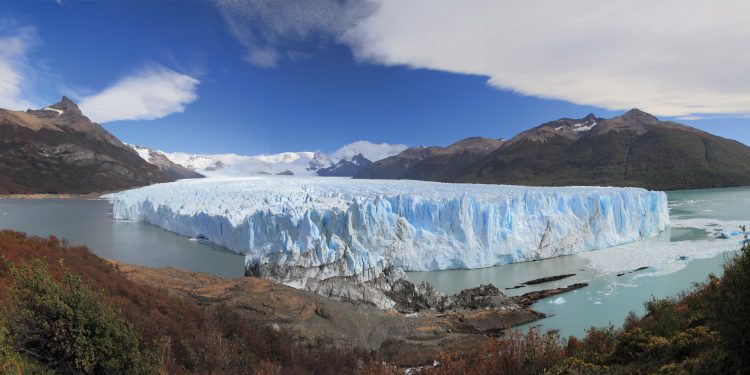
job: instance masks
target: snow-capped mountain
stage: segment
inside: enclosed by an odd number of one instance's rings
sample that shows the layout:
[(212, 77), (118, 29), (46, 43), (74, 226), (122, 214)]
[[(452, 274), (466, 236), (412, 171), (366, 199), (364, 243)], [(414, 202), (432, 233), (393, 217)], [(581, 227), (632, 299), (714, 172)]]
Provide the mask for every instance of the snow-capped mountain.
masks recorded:
[(125, 144), (134, 149), (142, 159), (153, 165), (157, 166), (162, 173), (173, 179), (198, 178), (203, 178), (205, 176), (193, 170), (173, 162), (162, 152), (145, 147), (129, 144)]
[(358, 141), (342, 147), (329, 155), (319, 152), (308, 151), (298, 152), (289, 152), (267, 155), (241, 155), (232, 153), (222, 154), (193, 154), (182, 152), (166, 152), (155, 150), (140, 146), (133, 146), (146, 161), (150, 161), (152, 153), (161, 154), (171, 162), (193, 171), (209, 177), (236, 177), (256, 175), (333, 176), (352, 176), (365, 167), (380, 159), (394, 155), (406, 149), (406, 145), (377, 144), (366, 141)]
[(360, 153), (348, 159), (342, 159), (329, 167), (321, 168), (317, 171), (317, 175), (322, 176), (353, 176), (361, 170), (374, 163), (365, 157)]
[(298, 176), (308, 176), (315, 175), (317, 170), (331, 164), (330, 159), (324, 154), (317, 152), (287, 152), (269, 155), (259, 155), (249, 156), (230, 153), (209, 155), (201, 154), (190, 154), (182, 152), (163, 153), (173, 162), (210, 177), (215, 176), (227, 176), (274, 175), (282, 173), (289, 174), (288, 172)]

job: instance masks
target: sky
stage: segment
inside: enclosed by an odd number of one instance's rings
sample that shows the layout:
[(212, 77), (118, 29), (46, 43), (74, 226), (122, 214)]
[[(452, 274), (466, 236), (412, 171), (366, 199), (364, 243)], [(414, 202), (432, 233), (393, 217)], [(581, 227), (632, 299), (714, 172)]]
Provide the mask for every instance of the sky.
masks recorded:
[(750, 145), (750, 47), (750, 3), (742, 1), (698, 1), (684, 0), (605, 2), (596, 0), (540, 1), (358, 0), (95, 1), (5, 1), (0, 4), (0, 107), (18, 110), (46, 107), (65, 95), (79, 103), (84, 113), (125, 142), (171, 151), (252, 154), (304, 151), (331, 152), (348, 143), (363, 140), (379, 143), (445, 146), (460, 139), (475, 135), (507, 139), (526, 129), (561, 117), (580, 118), (590, 113), (609, 118), (636, 107), (664, 119), (678, 121)]

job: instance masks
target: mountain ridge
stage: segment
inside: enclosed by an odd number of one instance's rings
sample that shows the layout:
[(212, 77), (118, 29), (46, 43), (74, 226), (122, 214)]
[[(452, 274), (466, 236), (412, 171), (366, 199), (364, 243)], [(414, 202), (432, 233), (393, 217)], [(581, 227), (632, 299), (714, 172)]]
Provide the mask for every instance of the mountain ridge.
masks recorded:
[(750, 147), (733, 140), (723, 138), (689, 126), (669, 121), (661, 121), (654, 116), (637, 109), (632, 110), (607, 120), (591, 114), (581, 119), (564, 118), (544, 123), (520, 133), (491, 152), (477, 159), (463, 158), (453, 155), (442, 161), (433, 155), (435, 148), (423, 148), (422, 155), (412, 149), (377, 162), (357, 174), (354, 178), (382, 178), (415, 179), (449, 182), (531, 185), (536, 186), (590, 185), (635, 186), (658, 190), (672, 190), (750, 185)]

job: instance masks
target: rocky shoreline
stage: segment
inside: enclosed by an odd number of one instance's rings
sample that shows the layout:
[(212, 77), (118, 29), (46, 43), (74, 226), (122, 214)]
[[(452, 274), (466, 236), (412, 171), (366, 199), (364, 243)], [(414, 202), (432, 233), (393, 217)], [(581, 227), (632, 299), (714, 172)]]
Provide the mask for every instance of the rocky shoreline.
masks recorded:
[(442, 294), (425, 283), (416, 285), (403, 278), (389, 284), (382, 281), (380, 286), (389, 285), (392, 289), (382, 292), (395, 302), (394, 308), (384, 309), (363, 301), (333, 299), (311, 291), (292, 288), (270, 280), (254, 277), (227, 279), (218, 276), (172, 268), (153, 268), (112, 262), (115, 267), (124, 273), (130, 280), (164, 289), (170, 293), (202, 305), (224, 304), (245, 316), (272, 329), (291, 332), (299, 336), (301, 340), (313, 343), (322, 341), (341, 346), (355, 347), (378, 352), (384, 360), (399, 366), (417, 366), (429, 363), (444, 352), (470, 352), (493, 336), (501, 335), (507, 329), (543, 318), (544, 314), (534, 311), (530, 306), (536, 300), (573, 289), (557, 288), (547, 292), (510, 298), (493, 285), (483, 285), (451, 295)]

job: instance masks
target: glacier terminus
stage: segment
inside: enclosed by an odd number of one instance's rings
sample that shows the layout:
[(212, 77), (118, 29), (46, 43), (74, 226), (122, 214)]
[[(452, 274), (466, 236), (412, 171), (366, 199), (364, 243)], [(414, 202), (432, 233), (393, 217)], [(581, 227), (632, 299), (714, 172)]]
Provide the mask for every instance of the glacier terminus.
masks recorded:
[(383, 282), (383, 278), (403, 278), (403, 271), (417, 271), (478, 268), (566, 255), (624, 244), (654, 235), (665, 229), (669, 221), (666, 193), (637, 188), (589, 187), (537, 187), (444, 183), (404, 180), (354, 180), (346, 178), (259, 177), (188, 180), (159, 184), (108, 195), (113, 204), (113, 219), (146, 222), (185, 236), (204, 239), (245, 255), (246, 274), (272, 278), (288, 285), (330, 294), (342, 294), (330, 284), (335, 280), (350, 279), (362, 284)]

